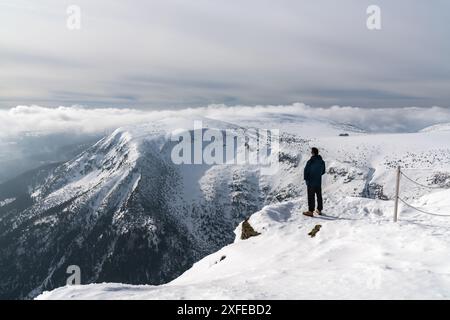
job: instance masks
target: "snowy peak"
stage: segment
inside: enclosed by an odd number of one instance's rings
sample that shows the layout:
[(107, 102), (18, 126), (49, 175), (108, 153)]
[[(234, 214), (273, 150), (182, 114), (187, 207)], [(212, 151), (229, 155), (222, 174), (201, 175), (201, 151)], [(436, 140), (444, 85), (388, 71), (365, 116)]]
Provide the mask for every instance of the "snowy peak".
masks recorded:
[(433, 132), (446, 131), (450, 131), (450, 123), (440, 123), (442, 124), (438, 124), (427, 127), (419, 131), (422, 132)]
[[(273, 188), (261, 176), (257, 166), (225, 165), (177, 165), (170, 159), (173, 143), (169, 137), (172, 130), (181, 128), (193, 134), (191, 119), (167, 119), (155, 123), (118, 129), (73, 159), (57, 167), (43, 181), (33, 188), (31, 205), (17, 214), (10, 212), (2, 222), (6, 225), (14, 225), (14, 229), (5, 229), (0, 235), (5, 247), (2, 256), (5, 266), (0, 271), (0, 275), (5, 281), (5, 297), (31, 297), (43, 290), (63, 285), (66, 278), (65, 269), (69, 265), (78, 265), (83, 271), (84, 279), (89, 282), (112, 281), (159, 284), (173, 279), (191, 266), (195, 261), (233, 241), (233, 229), (244, 219), (260, 209), (265, 202), (290, 189), (289, 185), (282, 183)], [(224, 129), (240, 127), (215, 120), (202, 119), (203, 126)], [(14, 264), (19, 263), (25, 265), (20, 284), (15, 281)], [(291, 170), (293, 165), (287, 161), (284, 170)], [(14, 253), (16, 249), (23, 253), (17, 257)]]

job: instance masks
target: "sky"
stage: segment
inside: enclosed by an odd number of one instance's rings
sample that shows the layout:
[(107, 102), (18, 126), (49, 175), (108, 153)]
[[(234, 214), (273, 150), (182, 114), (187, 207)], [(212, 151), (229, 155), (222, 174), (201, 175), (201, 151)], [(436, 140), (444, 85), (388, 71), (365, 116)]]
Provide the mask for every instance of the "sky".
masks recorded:
[[(211, 104), (242, 105), (288, 105), (301, 101), (316, 108), (336, 105), (369, 108), (450, 106), (450, 2), (446, 0), (421, 1), (417, 0), (341, 0), (318, 0), (314, 1), (292, 0), (107, 0), (33, 0), (0, 0), (0, 109), (10, 109), (20, 105), (105, 107), (153, 110), (204, 107)], [(381, 30), (370, 30), (366, 27), (367, 7), (376, 3), (381, 9)], [(68, 5), (77, 5), (81, 10), (81, 29), (72, 31), (67, 28)]]

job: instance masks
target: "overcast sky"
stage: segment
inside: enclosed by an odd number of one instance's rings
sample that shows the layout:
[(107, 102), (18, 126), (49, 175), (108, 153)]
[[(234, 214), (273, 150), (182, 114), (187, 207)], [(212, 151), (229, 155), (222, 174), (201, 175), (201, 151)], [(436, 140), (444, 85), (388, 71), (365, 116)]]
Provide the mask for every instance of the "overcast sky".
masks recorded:
[[(393, 1), (337, 0), (151, 0), (147, 1), (81, 0), (0, 0), (0, 109), (35, 104), (51, 107), (76, 104), (101, 107), (176, 108), (222, 103), (229, 105), (280, 104), (303, 102), (313, 106), (350, 105), (359, 107), (450, 106), (450, 0), (399, 0)], [(366, 26), (366, 9), (371, 3), (381, 6), (382, 31), (369, 31)], [(70, 31), (66, 26), (66, 9), (71, 3), (81, 7), (81, 29)]]

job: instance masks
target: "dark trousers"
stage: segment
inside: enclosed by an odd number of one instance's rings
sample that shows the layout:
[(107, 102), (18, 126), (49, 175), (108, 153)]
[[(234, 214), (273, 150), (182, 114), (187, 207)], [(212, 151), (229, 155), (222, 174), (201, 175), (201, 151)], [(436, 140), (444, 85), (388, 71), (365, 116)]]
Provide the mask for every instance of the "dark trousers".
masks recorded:
[(315, 196), (317, 196), (317, 209), (320, 211), (324, 210), (323, 209), (323, 203), (321, 187), (312, 187), (308, 186), (307, 188), (308, 198), (308, 207), (309, 211), (313, 212), (315, 209)]

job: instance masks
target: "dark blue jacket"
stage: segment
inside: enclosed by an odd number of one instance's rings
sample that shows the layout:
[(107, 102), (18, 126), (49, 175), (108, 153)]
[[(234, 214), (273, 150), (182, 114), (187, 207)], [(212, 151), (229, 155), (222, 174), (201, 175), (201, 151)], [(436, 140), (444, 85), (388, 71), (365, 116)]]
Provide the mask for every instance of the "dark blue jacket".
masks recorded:
[(320, 155), (315, 155), (311, 157), (311, 158), (307, 163), (304, 169), (304, 179), (306, 182), (307, 186), (312, 187), (321, 187), (322, 178), (321, 180), (321, 178), (324, 173), (325, 175), (325, 163)]

